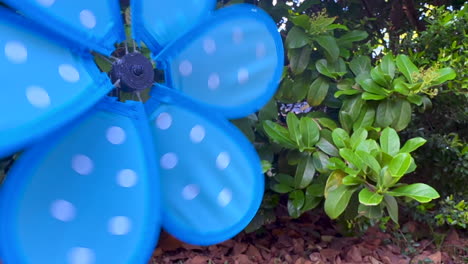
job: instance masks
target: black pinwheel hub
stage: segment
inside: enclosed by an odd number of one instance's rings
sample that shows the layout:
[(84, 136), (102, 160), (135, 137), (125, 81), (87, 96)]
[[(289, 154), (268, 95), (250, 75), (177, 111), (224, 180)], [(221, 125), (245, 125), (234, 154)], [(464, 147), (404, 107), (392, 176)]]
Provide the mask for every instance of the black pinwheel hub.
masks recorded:
[(153, 66), (150, 60), (140, 53), (138, 52), (132, 52), (125, 55), (116, 61), (112, 64), (112, 68), (110, 72), (111, 79), (114, 83), (118, 82), (121, 89), (126, 92), (138, 92), (149, 88), (153, 85), (154, 81), (154, 73)]

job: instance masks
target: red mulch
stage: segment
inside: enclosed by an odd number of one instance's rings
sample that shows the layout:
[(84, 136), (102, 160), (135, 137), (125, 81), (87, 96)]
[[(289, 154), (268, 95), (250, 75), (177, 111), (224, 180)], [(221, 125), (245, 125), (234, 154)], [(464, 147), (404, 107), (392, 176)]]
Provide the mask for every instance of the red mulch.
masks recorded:
[[(337, 231), (337, 227), (325, 217), (316, 215), (308, 215), (294, 221), (284, 217), (266, 226), (263, 231), (248, 234), (242, 233), (232, 239), (217, 245), (206, 247), (195, 246), (186, 244), (179, 241), (167, 234), (163, 233), (158, 246), (154, 253), (150, 264), (174, 263), (195, 264), (237, 264), (264, 263), (281, 264), (285, 263), (300, 264), (323, 264), (327, 263), (340, 264), (356, 264), (360, 263), (381, 264), (391, 264), (462, 263), (466, 263), (468, 256), (468, 240), (459, 237), (459, 232), (452, 230), (445, 238), (443, 244), (438, 247), (431, 241), (426, 238), (417, 242), (400, 241), (388, 233), (383, 232), (376, 228), (370, 228), (366, 233), (359, 237), (344, 237)], [(405, 223), (405, 229), (416, 234), (423, 230), (416, 230), (421, 226), (413, 222)], [(411, 255), (403, 254), (409, 245), (414, 249)]]

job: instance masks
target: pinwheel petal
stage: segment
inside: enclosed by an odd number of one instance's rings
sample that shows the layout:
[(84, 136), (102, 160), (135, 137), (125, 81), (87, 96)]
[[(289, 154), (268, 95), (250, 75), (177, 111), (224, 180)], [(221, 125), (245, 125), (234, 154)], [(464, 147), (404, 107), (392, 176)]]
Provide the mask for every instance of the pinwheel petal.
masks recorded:
[(147, 108), (154, 137), (162, 189), (162, 222), (165, 229), (179, 239), (192, 244), (207, 245), (217, 243), (230, 238), (242, 231), (254, 216), (260, 205), (264, 190), (264, 177), (261, 171), (260, 161), (254, 149), (240, 131), (226, 120), (221, 118), (192, 102), (193, 101), (171, 89), (158, 86), (157, 95), (148, 101)]
[(0, 258), (6, 263), (90, 264), (95, 263), (146, 263), (150, 257), (157, 240), (160, 227), (159, 216), (159, 184), (152, 149), (148, 148), (152, 141), (142, 104), (134, 102), (124, 104), (106, 99), (93, 111), (75, 122), (72, 126), (65, 128), (24, 153), (13, 167), (0, 191)]
[(78, 50), (93, 50), (108, 55), (114, 50), (114, 43), (123, 41), (125, 37), (120, 9), (118, 1), (114, 0), (78, 0), (74, 1), (52, 0), (4, 0), (4, 2), (22, 13), (36, 23), (41, 25), (53, 32), (57, 32), (69, 40), (69, 47)]
[(143, 41), (154, 53), (158, 52), (169, 43), (179, 37), (201, 21), (216, 7), (216, 0), (137, 0), (131, 1), (132, 15), (132, 27), (134, 37), (138, 42)]
[(167, 86), (180, 90), (200, 102), (205, 104), (221, 114), (229, 118), (236, 118), (245, 116), (261, 108), (274, 95), (280, 79), (283, 68), (284, 55), (282, 42), (275, 23), (265, 12), (251, 5), (234, 5), (219, 10), (187, 34), (161, 52), (155, 59), (163, 66), (166, 73)]
[(113, 88), (110, 82), (105, 74), (101, 74), (91, 57), (78, 56), (70, 51), (48, 40), (41, 30), (31, 24), (31, 22), (19, 16), (0, 8), (0, 67), (1, 71), (0, 76), (0, 94), (0, 136), (0, 157), (13, 153), (32, 141), (72, 120), (87, 110)]

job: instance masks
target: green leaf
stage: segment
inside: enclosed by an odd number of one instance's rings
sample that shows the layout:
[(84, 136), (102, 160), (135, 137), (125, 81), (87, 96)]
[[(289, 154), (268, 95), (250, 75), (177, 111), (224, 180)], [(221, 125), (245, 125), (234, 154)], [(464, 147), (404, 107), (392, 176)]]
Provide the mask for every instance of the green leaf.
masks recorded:
[(451, 68), (442, 68), (437, 71), (438, 76), (437, 78), (433, 80), (432, 84), (435, 85), (439, 85), (449, 80), (451, 80), (455, 79), (456, 75), (456, 72)]
[(357, 156), (359, 156), (367, 166), (371, 168), (376, 174), (377, 176), (380, 172), (381, 170), (381, 167), (377, 160), (370, 154), (366, 152), (360, 150), (356, 150), (355, 152)]
[(386, 77), (390, 78), (389, 76), (385, 76), (384, 72), (381, 70), (379, 66), (377, 66), (372, 69), (370, 73), (372, 80), (377, 84), (386, 88), (389, 83), (389, 81)]
[(305, 202), (305, 198), (304, 193), (302, 190), (297, 190), (290, 193), (287, 206), (289, 215), (294, 218), (295, 218), (299, 217), (301, 213), (301, 209), (303, 206)]
[(350, 149), (346, 148), (343, 148), (339, 150), (339, 152), (340, 156), (344, 158), (347, 161), (352, 164), (358, 169), (362, 170), (364, 168), (364, 164), (363, 160)]
[(313, 153), (313, 162), (314, 166), (318, 172), (323, 173), (325, 173), (330, 170), (328, 168), (329, 161), (329, 157), (322, 152), (321, 151), (317, 151)]
[(357, 146), (356, 150), (364, 151), (364, 152), (368, 153), (373, 154), (374, 151), (379, 151), (380, 149), (380, 148), (376, 141), (372, 139), (368, 139), (366, 140)]
[(340, 128), (337, 128), (333, 130), (332, 134), (332, 138), (334, 143), (338, 148), (342, 148), (346, 147), (349, 143), (350, 138), (348, 134), (344, 129)]
[(321, 74), (334, 79), (335, 77), (334, 72), (336, 71), (328, 64), (327, 60), (323, 59), (321, 59), (317, 61), (315, 65), (318, 72)]
[(317, 106), (321, 104), (327, 95), (329, 88), (329, 83), (325, 78), (319, 77), (310, 85), (309, 91), (307, 96), (307, 100), (310, 106)]
[(389, 53), (383, 57), (381, 62), (380, 67), (384, 74), (386, 74), (390, 76), (392, 80), (395, 76), (395, 66), (393, 54)]
[(344, 101), (343, 100), (343, 104), (341, 110), (347, 113), (351, 117), (352, 121), (356, 121), (359, 116), (362, 108), (364, 104), (364, 102), (360, 96), (354, 96)]
[(411, 116), (412, 112), (411, 106), (409, 102), (403, 99), (397, 99), (392, 105), (392, 111), (393, 121), (391, 125), (396, 131), (400, 131), (406, 128), (411, 120)]
[(374, 206), (378, 205), (382, 202), (383, 198), (383, 195), (373, 192), (366, 188), (363, 188), (359, 193), (359, 202), (362, 204), (369, 206)]
[(358, 215), (363, 216), (367, 218), (375, 220), (380, 219), (382, 218), (383, 214), (382, 206), (368, 206), (363, 204), (359, 204), (358, 209)]
[(398, 217), (399, 219), (398, 210), (398, 205), (396, 200), (393, 196), (386, 194), (384, 194), (384, 203), (387, 209), (389, 215), (392, 220), (397, 224), (398, 224)]
[(341, 96), (342, 95), (353, 95), (361, 93), (359, 90), (356, 90), (352, 89), (350, 90), (344, 90), (335, 92), (334, 97), (337, 98)]
[(367, 100), (375, 100), (377, 101), (385, 99), (388, 96), (383, 95), (379, 95), (366, 92), (365, 91), (362, 95), (362, 99)]
[(303, 156), (298, 165), (296, 169), (296, 173), (294, 178), (295, 182), (295, 187), (299, 189), (302, 189), (307, 187), (312, 181), (314, 177), (315, 173), (315, 168), (313, 164), (313, 160), (312, 156), (308, 155), (304, 156)]
[(440, 196), (436, 190), (430, 186), (422, 183), (415, 183), (417, 184), (413, 184), (400, 187), (394, 189), (390, 192), (387, 193), (393, 196), (405, 196), (413, 199), (419, 201), (417, 202), (425, 203), (431, 201), (431, 200), (439, 198)]
[(318, 126), (315, 121), (311, 118), (307, 117), (302, 117), (304, 118), (301, 118), (299, 126), (303, 145), (305, 148), (309, 149), (313, 148), (320, 138), (320, 131)]
[(386, 97), (388, 95), (388, 91), (382, 87), (378, 85), (375, 81), (369, 78), (368, 78), (367, 74), (363, 73), (356, 77), (356, 82), (367, 92), (377, 95), (381, 95)]
[(358, 185), (363, 183), (363, 180), (361, 178), (351, 175), (347, 175), (349, 176), (344, 177), (342, 182), (344, 185), (351, 186)]
[(286, 46), (290, 49), (300, 48), (303, 47), (309, 43), (309, 38), (305, 31), (301, 28), (297, 26), (294, 26), (288, 33), (286, 39)]
[(263, 127), (265, 131), (270, 138), (271, 139), (284, 147), (288, 148), (293, 149), (297, 148), (297, 144), (292, 140), (291, 139), (288, 130), (282, 126), (274, 122), (268, 120), (263, 123)]
[(365, 74), (370, 72), (371, 65), (370, 58), (366, 56), (355, 56), (350, 63), (349, 67), (356, 77), (363, 73)]
[(300, 27), (304, 29), (308, 29), (310, 26), (310, 20), (309, 16), (305, 14), (302, 14), (298, 16), (291, 16), (290, 19), (293, 24)]
[(289, 57), (290, 67), (294, 74), (298, 75), (299, 74), (303, 73), (305, 69), (306, 69), (310, 61), (310, 60), (312, 49), (310, 46), (304, 46), (304, 47), (296, 49), (290, 49), (288, 52)]
[(406, 78), (410, 83), (414, 83), (415, 81), (413, 75), (418, 72), (418, 69), (406, 55), (401, 54), (397, 56), (396, 60), (396, 64), (399, 70)]
[(337, 127), (337, 125), (335, 121), (331, 119), (327, 118), (319, 118), (315, 119), (320, 123), (320, 125), (331, 130), (336, 129)]
[(324, 137), (321, 137), (317, 144), (316, 144), (318, 148), (327, 154), (331, 156), (337, 156), (339, 155), (338, 150), (329, 140)]
[(408, 170), (411, 164), (411, 155), (407, 153), (398, 153), (392, 160), (389, 165), (389, 170), (392, 176), (395, 177), (402, 177)]
[(293, 188), (284, 184), (279, 183), (277, 184), (273, 184), (270, 188), (275, 192), (283, 194), (284, 193), (288, 193), (292, 191), (293, 189)]
[(279, 173), (274, 176), (274, 179), (280, 183), (281, 184), (283, 184), (287, 186), (292, 187), (294, 186), (294, 178), (291, 176), (287, 174), (281, 173)]
[(367, 38), (368, 37), (368, 33), (364, 31), (358, 30), (353, 30), (351, 31), (346, 33), (338, 39), (338, 42), (340, 45), (341, 46), (350, 48), (353, 42), (355, 42), (363, 40)]
[(350, 140), (351, 149), (353, 150), (357, 149), (356, 148), (359, 144), (367, 139), (368, 134), (367, 130), (363, 128), (360, 128), (355, 131), (354, 132), (351, 137)]
[(265, 160), (261, 160), (262, 169), (262, 173), (266, 173), (268, 171), (272, 168), (272, 164), (269, 161)]
[(399, 151), (400, 147), (400, 141), (399, 137), (397, 133), (394, 129), (387, 127), (381, 133), (380, 140), (380, 144), (382, 151), (392, 156), (396, 155)]
[(368, 129), (371, 128), (375, 120), (375, 109), (371, 106), (364, 105), (358, 118), (353, 125), (353, 129), (356, 130), (360, 128), (364, 128)]
[(287, 124), (290, 138), (296, 142), (297, 146), (301, 147), (299, 148), (304, 148), (304, 146), (302, 143), (302, 134), (300, 130), (300, 125), (299, 120), (296, 115), (292, 112), (289, 112), (286, 119)]
[(276, 120), (278, 117), (278, 109), (276, 100), (272, 99), (259, 111), (258, 118), (260, 121), (267, 120)]
[(420, 137), (415, 137), (417, 138), (413, 138), (407, 141), (406, 142), (399, 152), (402, 153), (408, 153), (412, 152), (417, 149), (423, 145), (428, 141)]
[(338, 59), (339, 55), (339, 48), (338, 46), (335, 38), (331, 36), (327, 35), (323, 35), (315, 37), (316, 42), (326, 51), (326, 53), (332, 62)]
[(337, 87), (340, 90), (349, 90), (353, 89), (354, 80), (348, 78), (347, 79), (343, 79), (339, 81), (338, 80)]
[(348, 112), (344, 111), (340, 111), (339, 116), (339, 120), (343, 128), (344, 129), (349, 132), (351, 131), (353, 124), (354, 121), (353, 120), (351, 116)]
[(354, 187), (343, 185), (341, 185), (334, 189), (329, 191), (328, 196), (325, 201), (324, 208), (326, 213), (331, 219), (335, 219), (342, 214), (348, 205), (350, 199), (352, 195), (357, 189)]
[(376, 113), (376, 125), (379, 127), (386, 127), (391, 125), (393, 121), (394, 117), (393, 115), (394, 113), (392, 107), (392, 103), (389, 99), (385, 99), (379, 103)]
[(408, 101), (419, 106), (421, 106), (423, 102), (423, 97), (419, 95), (415, 94), (412, 94), (407, 97), (407, 99)]
[[(324, 190), (324, 197), (327, 198), (330, 191), (334, 190), (339, 187), (338, 186), (342, 185), (342, 181), (345, 176), (345, 174), (344, 172), (340, 170), (335, 170), (337, 171), (333, 171), (329, 176), (326, 182)], [(335, 158), (331, 158), (330, 160), (333, 159), (337, 159)]]
[(343, 170), (347, 167), (345, 163), (339, 158), (335, 157), (331, 157), (329, 160), (328, 168), (332, 170)]

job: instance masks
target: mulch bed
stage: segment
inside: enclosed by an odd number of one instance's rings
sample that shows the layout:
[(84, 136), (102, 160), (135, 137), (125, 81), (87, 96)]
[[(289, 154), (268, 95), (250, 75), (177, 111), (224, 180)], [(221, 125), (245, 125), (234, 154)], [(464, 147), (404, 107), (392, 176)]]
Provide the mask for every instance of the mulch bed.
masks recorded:
[[(279, 218), (276, 222), (267, 225), (260, 231), (248, 234), (242, 233), (232, 239), (219, 244), (207, 247), (193, 246), (181, 242), (166, 233), (162, 234), (158, 247), (154, 253), (150, 264), (174, 263), (195, 264), (235, 264), (264, 263), (281, 264), (285, 263), (300, 264), (323, 264), (327, 263), (342, 264), (356, 264), (360, 263), (381, 264), (399, 264), (454, 263), (459, 264), (468, 262), (468, 240), (461, 237), (460, 231), (451, 230), (437, 248), (432, 238), (423, 238), (417, 242), (393, 238), (390, 232), (383, 232), (377, 228), (369, 228), (365, 234), (349, 237), (343, 236), (337, 231), (338, 227), (325, 216), (308, 214), (297, 220), (292, 220), (286, 217)], [(407, 232), (414, 232), (415, 235), (422, 232), (430, 236), (430, 232), (419, 230), (422, 226), (414, 222), (408, 222), (401, 228)], [(404, 253), (410, 246), (412, 250), (412, 254)], [(402, 234), (400, 230), (393, 230)]]

